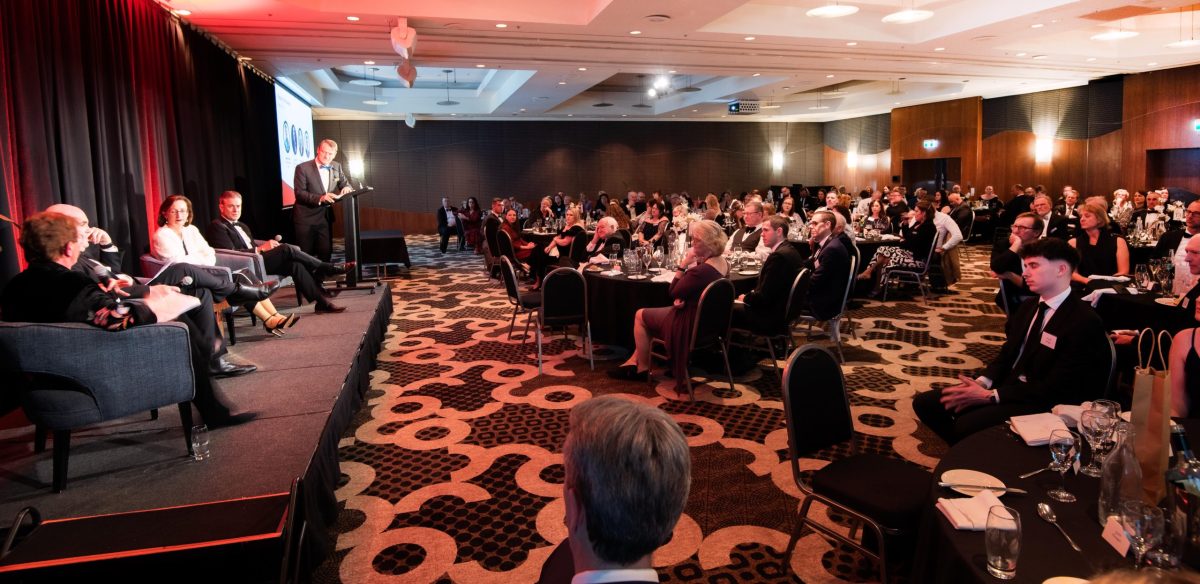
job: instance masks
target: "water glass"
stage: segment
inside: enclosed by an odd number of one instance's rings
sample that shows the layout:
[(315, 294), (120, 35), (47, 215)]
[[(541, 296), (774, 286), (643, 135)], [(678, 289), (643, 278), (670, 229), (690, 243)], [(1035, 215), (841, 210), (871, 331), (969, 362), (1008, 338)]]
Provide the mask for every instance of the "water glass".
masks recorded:
[(1135, 567), (1140, 568), (1145, 554), (1148, 550), (1154, 548), (1161, 542), (1164, 528), (1164, 519), (1162, 509), (1137, 500), (1123, 502), (1120, 507), (1122, 525), (1135, 553)]
[(193, 454), (193, 459), (197, 461), (203, 461), (211, 458), (209, 431), (206, 425), (198, 425), (191, 428), (191, 442)]
[(1152, 281), (1147, 264), (1139, 264), (1135, 267), (1134, 274), (1134, 279), (1139, 289), (1143, 291), (1149, 291)]
[(1087, 410), (1082, 412), (1080, 419), (1079, 427), (1091, 450), (1091, 456), (1089, 464), (1081, 470), (1081, 474), (1093, 477), (1101, 477), (1101, 472), (1097, 452), (1103, 441), (1111, 432), (1116, 420), (1103, 411), (1099, 410)]
[(1076, 496), (1065, 489), (1065, 473), (1071, 467), (1078, 457), (1079, 445), (1079, 435), (1068, 430), (1055, 430), (1051, 432), (1048, 445), (1052, 458), (1051, 469), (1059, 471), (1063, 486), (1047, 491), (1047, 495), (1057, 501), (1067, 503), (1076, 501)]
[(1014, 579), (1021, 548), (1021, 526), (1019, 513), (1014, 509), (1004, 506), (992, 506), (989, 511), (985, 529), (985, 545), (987, 560), (987, 571), (993, 576), (1000, 579)]

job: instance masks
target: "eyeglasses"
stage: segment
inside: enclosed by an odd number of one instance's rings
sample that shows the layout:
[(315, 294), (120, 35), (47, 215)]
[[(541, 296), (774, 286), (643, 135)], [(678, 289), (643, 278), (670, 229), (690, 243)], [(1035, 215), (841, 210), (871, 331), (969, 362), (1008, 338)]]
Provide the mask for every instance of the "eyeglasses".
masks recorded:
[(1034, 227), (1030, 226), (1018, 225), (1014, 224), (1011, 229), (1014, 230), (1034, 230)]

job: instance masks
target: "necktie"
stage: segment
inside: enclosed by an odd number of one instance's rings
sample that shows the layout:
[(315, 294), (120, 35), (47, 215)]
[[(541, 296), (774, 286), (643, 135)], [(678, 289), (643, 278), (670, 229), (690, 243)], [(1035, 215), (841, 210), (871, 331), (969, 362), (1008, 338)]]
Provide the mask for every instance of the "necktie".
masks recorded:
[(330, 165), (321, 165), (320, 168), (321, 169), (329, 171), (332, 170), (332, 166)]
[(1049, 307), (1045, 302), (1039, 302), (1038, 309), (1030, 329), (1028, 333), (1013, 371), (1019, 375), (1023, 375), (1031, 354), (1041, 335), (1045, 314)]

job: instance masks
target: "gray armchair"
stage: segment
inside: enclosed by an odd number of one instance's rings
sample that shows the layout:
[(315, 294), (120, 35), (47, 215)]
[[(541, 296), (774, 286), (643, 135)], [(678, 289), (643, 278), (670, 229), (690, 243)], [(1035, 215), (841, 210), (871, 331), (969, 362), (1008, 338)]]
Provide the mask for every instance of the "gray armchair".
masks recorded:
[[(217, 266), (228, 267), (231, 271), (245, 270), (246, 273), (254, 275), (259, 281), (264, 282), (274, 280), (278, 281), (281, 287), (291, 284), (291, 276), (287, 274), (268, 274), (262, 255), (253, 251), (248, 251), (221, 249), (216, 249)], [(295, 291), (298, 305), (304, 304), (298, 287)], [(255, 240), (255, 245), (261, 245), (264, 240)]]
[[(195, 394), (189, 336), (186, 326), (177, 322), (155, 324), (114, 332), (79, 323), (0, 323), (0, 377), (4, 391), (19, 392), (21, 404), (27, 416), (38, 428), (38, 449), (43, 448), (44, 432), (53, 431), (53, 490), (60, 493), (66, 485), (71, 430), (171, 405), (178, 405), (187, 449), (190, 454), (192, 418), (190, 402)], [(86, 348), (86, 353), (66, 350), (73, 347)]]
[[(149, 283), (168, 263), (157, 258), (151, 254), (147, 253), (139, 257), (143, 276), (140, 280), (144, 283)], [(229, 338), (229, 345), (236, 345), (236, 333), (233, 319), (234, 313), (238, 307), (231, 306), (220, 311), (221, 315), (226, 323), (225, 329)], [(219, 265), (215, 266), (196, 266), (226, 279), (232, 281), (232, 270), (229, 266)]]

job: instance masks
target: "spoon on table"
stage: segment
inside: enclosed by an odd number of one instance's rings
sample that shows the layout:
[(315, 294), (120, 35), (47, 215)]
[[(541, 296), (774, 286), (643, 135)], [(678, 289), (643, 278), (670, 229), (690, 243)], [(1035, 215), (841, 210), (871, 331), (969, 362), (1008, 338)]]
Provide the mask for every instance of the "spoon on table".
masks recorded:
[(1056, 515), (1050, 505), (1041, 501), (1037, 506), (1038, 515), (1046, 521), (1056, 526), (1071, 546), (1075, 551), (1082, 552), (1081, 548), (1077, 545), (1056, 520)]

